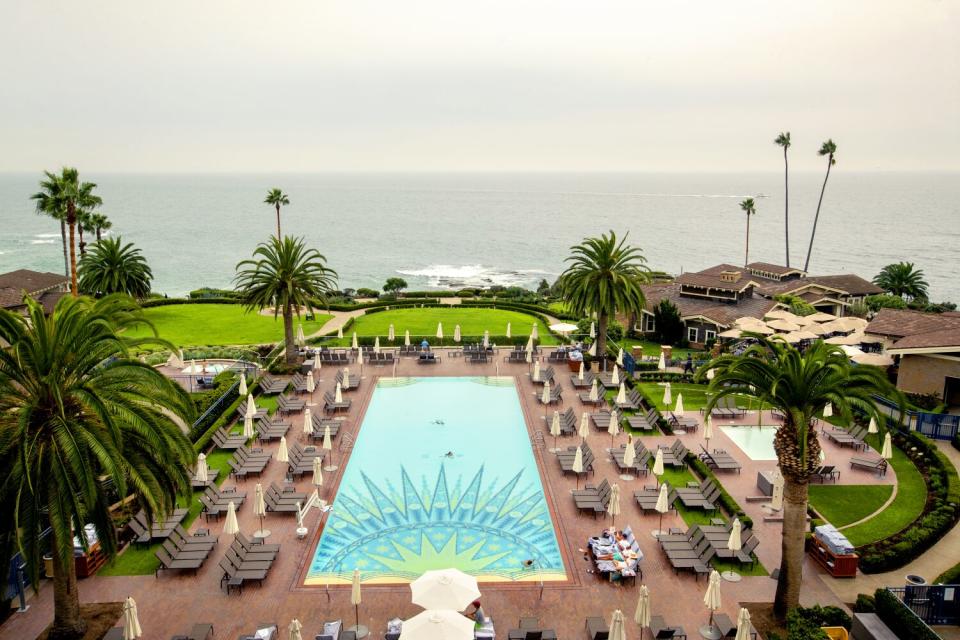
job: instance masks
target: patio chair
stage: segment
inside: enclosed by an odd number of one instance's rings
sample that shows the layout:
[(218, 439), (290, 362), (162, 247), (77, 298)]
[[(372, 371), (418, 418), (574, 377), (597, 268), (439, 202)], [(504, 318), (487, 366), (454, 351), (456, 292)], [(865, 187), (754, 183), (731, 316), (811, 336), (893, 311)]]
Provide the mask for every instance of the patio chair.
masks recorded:
[(658, 640), (666, 640), (670, 639), (681, 640), (687, 640), (687, 635), (682, 626), (667, 625), (662, 616), (656, 615), (651, 617), (650, 629), (653, 637)]
[(609, 635), (609, 629), (604, 618), (600, 617), (588, 617), (585, 622), (585, 626), (587, 631), (587, 635), (590, 640), (607, 640)]

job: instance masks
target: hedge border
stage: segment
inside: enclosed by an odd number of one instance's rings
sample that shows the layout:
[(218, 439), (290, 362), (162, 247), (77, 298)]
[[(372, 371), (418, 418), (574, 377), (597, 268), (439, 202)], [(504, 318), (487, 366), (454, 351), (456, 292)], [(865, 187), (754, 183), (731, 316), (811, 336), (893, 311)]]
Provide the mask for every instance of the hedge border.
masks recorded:
[(752, 528), (753, 524), (753, 520), (743, 509), (739, 504), (726, 490), (721, 481), (703, 461), (699, 459), (695, 453), (688, 451), (687, 456), (687, 464), (700, 475), (702, 479), (707, 478), (713, 480), (720, 490), (719, 502), (728, 515), (738, 518), (744, 528)]
[(937, 640), (941, 637), (935, 633), (889, 590), (881, 587), (874, 593), (874, 603), (876, 614), (891, 631), (899, 638), (909, 638), (913, 640)]

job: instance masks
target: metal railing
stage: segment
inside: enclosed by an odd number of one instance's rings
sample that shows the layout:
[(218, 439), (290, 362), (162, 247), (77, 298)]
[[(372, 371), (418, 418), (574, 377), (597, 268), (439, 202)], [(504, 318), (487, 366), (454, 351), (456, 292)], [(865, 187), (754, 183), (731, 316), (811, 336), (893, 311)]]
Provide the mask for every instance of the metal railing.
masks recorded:
[(887, 590), (896, 596), (903, 606), (927, 626), (932, 625), (951, 625), (960, 623), (960, 585), (908, 585), (902, 588), (887, 587)]
[(960, 430), (960, 415), (934, 413), (915, 410), (907, 410), (905, 416), (901, 415), (898, 405), (889, 399), (879, 396), (873, 396), (881, 407), (882, 412), (897, 422), (904, 425), (910, 430), (931, 438), (941, 440), (951, 440)]

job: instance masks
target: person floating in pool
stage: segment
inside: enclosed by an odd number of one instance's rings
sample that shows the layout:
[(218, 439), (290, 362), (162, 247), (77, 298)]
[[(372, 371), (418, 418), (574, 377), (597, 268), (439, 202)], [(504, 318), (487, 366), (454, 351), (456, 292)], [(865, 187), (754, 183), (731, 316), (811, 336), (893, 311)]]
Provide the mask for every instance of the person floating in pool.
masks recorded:
[(449, 458), (454, 458), (455, 456), (455, 454), (451, 451), (449, 451), (444, 454), (444, 457)]
[(445, 422), (441, 419), (434, 419), (436, 420), (432, 421), (432, 424), (439, 425), (445, 425)]

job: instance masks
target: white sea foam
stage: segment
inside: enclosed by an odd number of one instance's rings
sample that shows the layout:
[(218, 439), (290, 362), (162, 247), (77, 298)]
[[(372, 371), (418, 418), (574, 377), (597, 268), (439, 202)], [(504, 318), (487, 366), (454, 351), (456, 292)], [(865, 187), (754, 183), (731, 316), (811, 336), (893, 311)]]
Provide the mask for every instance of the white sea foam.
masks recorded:
[(36, 239), (31, 241), (31, 244), (35, 245), (48, 244), (55, 244), (56, 241), (52, 239)]
[(35, 234), (34, 237), (37, 238), (60, 238), (62, 234), (56, 233), (43, 233), (41, 234)]
[(493, 285), (508, 286), (528, 285), (538, 280), (549, 273), (545, 271), (537, 269), (500, 270), (479, 264), (469, 265), (455, 265), (435, 264), (420, 268), (397, 269), (398, 274), (414, 278), (421, 278), (428, 286), (436, 287), (491, 286)]

